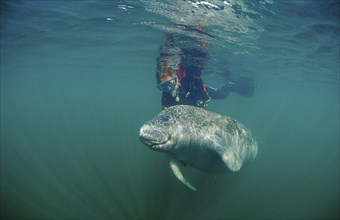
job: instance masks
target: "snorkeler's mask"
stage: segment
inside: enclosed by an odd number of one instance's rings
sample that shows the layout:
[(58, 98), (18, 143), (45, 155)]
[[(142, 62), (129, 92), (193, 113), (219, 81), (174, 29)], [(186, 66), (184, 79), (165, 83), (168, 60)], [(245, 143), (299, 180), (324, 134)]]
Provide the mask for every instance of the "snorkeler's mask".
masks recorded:
[(177, 96), (178, 82), (177, 76), (174, 76), (174, 77), (170, 79), (160, 83), (160, 88), (163, 89), (161, 90), (170, 94), (174, 97), (176, 97)]

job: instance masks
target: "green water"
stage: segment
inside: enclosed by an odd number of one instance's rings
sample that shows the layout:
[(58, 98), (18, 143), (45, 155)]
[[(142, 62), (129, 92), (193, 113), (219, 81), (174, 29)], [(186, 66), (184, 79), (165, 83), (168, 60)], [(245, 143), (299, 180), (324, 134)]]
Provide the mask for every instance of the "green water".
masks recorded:
[[(147, 11), (142, 1), (37, 1), (1, 1), (1, 219), (239, 219), (339, 219), (339, 14), (334, 10), (339, 4), (330, 0), (323, 4), (312, 1), (294, 1), (267, 3), (256, 1), (249, 6), (254, 10), (266, 7), (252, 17), (258, 26), (257, 31), (246, 36), (239, 33), (230, 33), (247, 39), (245, 46), (240, 42), (226, 42), (226, 48), (220, 48), (221, 42), (211, 49), (212, 59), (207, 71), (213, 76), (206, 80), (219, 83), (212, 73), (224, 67), (233, 73), (254, 78), (256, 83), (255, 95), (247, 98), (232, 93), (226, 100), (210, 101), (209, 110), (234, 117), (251, 129), (260, 144), (257, 158), (242, 171), (231, 174), (207, 174), (188, 167), (182, 170), (187, 179), (198, 188), (197, 192), (190, 191), (174, 177), (164, 155), (146, 148), (138, 139), (139, 130), (143, 123), (156, 115), (161, 110), (160, 93), (156, 86), (155, 75), (158, 50), (164, 39), (164, 30), (140, 23), (144, 21), (165, 22), (169, 17)], [(121, 5), (132, 6), (125, 10)]]

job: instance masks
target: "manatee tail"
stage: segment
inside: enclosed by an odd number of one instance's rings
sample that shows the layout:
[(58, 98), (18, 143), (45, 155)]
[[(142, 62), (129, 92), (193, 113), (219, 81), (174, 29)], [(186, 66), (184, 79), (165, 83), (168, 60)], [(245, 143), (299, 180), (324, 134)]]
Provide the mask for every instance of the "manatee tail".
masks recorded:
[(185, 185), (189, 188), (195, 191), (196, 191), (196, 188), (191, 185), (184, 177), (181, 172), (179, 165), (179, 161), (178, 161), (172, 157), (168, 156), (170, 166), (175, 176)]

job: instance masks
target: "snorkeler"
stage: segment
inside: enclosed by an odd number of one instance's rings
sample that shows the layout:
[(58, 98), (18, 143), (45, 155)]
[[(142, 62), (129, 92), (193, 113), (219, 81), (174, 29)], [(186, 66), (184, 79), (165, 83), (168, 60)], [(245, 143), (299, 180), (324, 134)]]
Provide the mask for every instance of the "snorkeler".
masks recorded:
[[(253, 95), (254, 87), (251, 79), (245, 78), (243, 80), (235, 82), (234, 80), (230, 80), (230, 74), (226, 73), (225, 77), (226, 81), (223, 87), (219, 89), (212, 88), (204, 84), (201, 77), (208, 61), (207, 48), (207, 42), (196, 40), (191, 37), (172, 33), (166, 33), (166, 44), (160, 48), (160, 56), (158, 59), (156, 78), (159, 89), (162, 90), (162, 107), (165, 108), (174, 105), (190, 105), (203, 108), (207, 106), (208, 102), (212, 99), (225, 99), (231, 91), (244, 96), (249, 96)], [(181, 28), (185, 28), (186, 31), (196, 32), (203, 35), (209, 35), (203, 31), (203, 26), (199, 25), (194, 28), (181, 25)]]

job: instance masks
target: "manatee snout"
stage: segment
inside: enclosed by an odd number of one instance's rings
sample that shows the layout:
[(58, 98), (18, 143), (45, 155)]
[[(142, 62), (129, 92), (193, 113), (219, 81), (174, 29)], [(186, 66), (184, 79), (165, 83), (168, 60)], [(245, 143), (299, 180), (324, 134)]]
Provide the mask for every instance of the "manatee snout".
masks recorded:
[(140, 130), (139, 138), (142, 143), (150, 147), (151, 148), (155, 148), (159, 147), (164, 144), (170, 139), (170, 135), (167, 132), (163, 131), (160, 129), (149, 124), (145, 124)]

